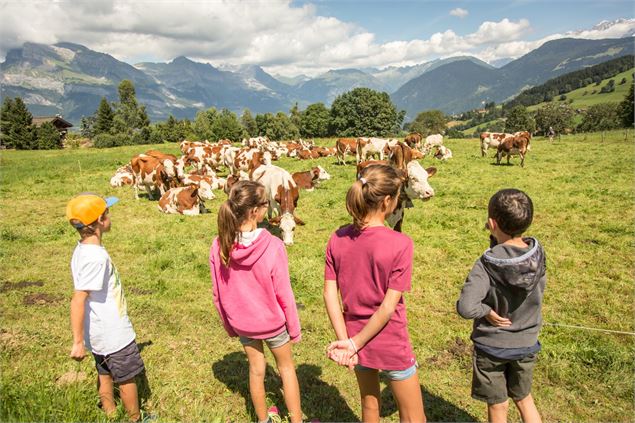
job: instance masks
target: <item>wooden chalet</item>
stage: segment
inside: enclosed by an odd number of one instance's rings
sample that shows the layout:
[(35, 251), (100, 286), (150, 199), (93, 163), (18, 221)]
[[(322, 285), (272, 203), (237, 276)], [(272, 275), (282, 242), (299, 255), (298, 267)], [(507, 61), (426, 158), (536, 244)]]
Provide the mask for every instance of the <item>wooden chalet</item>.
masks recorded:
[(53, 116), (33, 117), (32, 122), (36, 127), (38, 127), (47, 122), (49, 122), (53, 124), (59, 132), (61, 138), (64, 138), (69, 128), (74, 127), (71, 123), (65, 120), (59, 115)]

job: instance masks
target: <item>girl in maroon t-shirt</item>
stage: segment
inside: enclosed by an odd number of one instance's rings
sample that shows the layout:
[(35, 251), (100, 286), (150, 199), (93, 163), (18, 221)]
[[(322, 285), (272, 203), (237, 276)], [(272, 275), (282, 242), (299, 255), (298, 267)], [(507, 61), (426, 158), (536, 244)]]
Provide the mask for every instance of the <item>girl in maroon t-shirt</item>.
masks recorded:
[[(401, 421), (425, 422), (424, 408), (417, 373), (417, 365), (407, 331), (406, 311), (402, 293), (410, 290), (413, 253), (413, 242), (409, 237), (384, 226), (385, 218), (396, 208), (402, 182), (394, 168), (384, 165), (373, 165), (363, 170), (360, 179), (354, 183), (347, 193), (346, 207), (353, 220), (353, 224), (341, 228), (332, 235), (327, 246), (326, 255), (324, 297), (328, 314), (338, 340), (328, 346), (328, 356), (339, 364), (354, 367), (362, 400), (362, 422), (379, 422), (380, 399), (379, 370), (383, 370), (390, 380), (390, 385), (398, 407)], [(341, 296), (342, 311), (338, 296), (338, 289)]]

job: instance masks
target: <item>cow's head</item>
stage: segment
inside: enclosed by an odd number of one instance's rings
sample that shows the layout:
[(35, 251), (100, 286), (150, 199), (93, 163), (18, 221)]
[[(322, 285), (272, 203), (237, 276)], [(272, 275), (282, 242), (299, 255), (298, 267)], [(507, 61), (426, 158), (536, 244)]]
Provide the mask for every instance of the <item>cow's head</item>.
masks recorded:
[(323, 167), (319, 166), (317, 166), (318, 171), (319, 170), (317, 179), (321, 181), (322, 180), (329, 180), (331, 177)]
[(283, 214), (276, 217), (269, 221), (272, 225), (279, 226), (282, 234), (282, 239), (285, 245), (292, 245), (294, 241), (293, 239), (294, 231), (296, 225), (304, 225), (303, 221), (290, 212), (284, 212)]
[(405, 186), (405, 191), (409, 198), (416, 199), (426, 200), (434, 196), (434, 189), (428, 184), (428, 178), (436, 174), (437, 168), (432, 167), (425, 169), (416, 161), (412, 161), (407, 165), (408, 175), (408, 180)]
[(208, 176), (201, 179), (198, 184), (198, 193), (199, 197), (203, 200), (214, 200), (215, 196), (212, 190), (211, 182), (213, 178)]

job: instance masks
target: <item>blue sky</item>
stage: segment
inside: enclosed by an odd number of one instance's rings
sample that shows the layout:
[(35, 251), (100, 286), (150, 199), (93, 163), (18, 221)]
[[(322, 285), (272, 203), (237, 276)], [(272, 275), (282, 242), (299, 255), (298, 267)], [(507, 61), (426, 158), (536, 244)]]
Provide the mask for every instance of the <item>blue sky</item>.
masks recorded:
[[(402, 39), (428, 38), (434, 33), (451, 29), (459, 35), (464, 35), (476, 31), (483, 21), (499, 21), (505, 18), (513, 20), (528, 19), (533, 28), (532, 38), (541, 38), (553, 33), (589, 28), (601, 21), (635, 17), (635, 1), (607, 0), (583, 1), (556, 1), (540, 0), (506, 1), (484, 0), (462, 1), (426, 1), (418, 0), (406, 1), (319, 0), (315, 1), (294, 1), (293, 5), (313, 4), (320, 15), (336, 17), (342, 21), (353, 22), (374, 32), (379, 43)], [(460, 8), (468, 11), (468, 15), (463, 18), (450, 15), (450, 10)]]
[[(261, 65), (267, 72), (287, 76), (302, 74), (314, 76), (330, 69), (399, 66), (413, 65), (451, 56), (470, 55), (491, 63), (503, 59), (520, 57), (550, 40), (566, 37), (594, 39), (623, 37), (635, 35), (635, 14), (633, 1), (612, 0), (578, 1), (523, 0), (519, 1), (477, 0), (450, 1), (272, 0), (227, 1), (211, 0), (182, 1), (170, 0), (75, 0), (48, 2), (25, 0), (3, 3), (0, 15), (0, 56), (4, 57), (9, 49), (21, 47), (25, 42), (52, 44), (65, 41), (81, 44), (132, 64), (144, 61), (167, 62), (180, 55), (216, 66), (237, 65)], [(617, 21), (608, 26), (596, 27), (601, 21)]]

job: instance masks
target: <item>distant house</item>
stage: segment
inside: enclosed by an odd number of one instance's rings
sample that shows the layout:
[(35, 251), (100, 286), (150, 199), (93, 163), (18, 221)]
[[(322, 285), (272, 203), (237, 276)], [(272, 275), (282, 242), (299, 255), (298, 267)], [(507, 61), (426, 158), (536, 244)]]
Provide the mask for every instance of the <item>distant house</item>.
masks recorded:
[(64, 138), (69, 128), (74, 127), (71, 123), (63, 119), (59, 114), (55, 116), (33, 117), (32, 122), (36, 127), (38, 127), (47, 122), (49, 122), (53, 124), (59, 132), (62, 139)]

